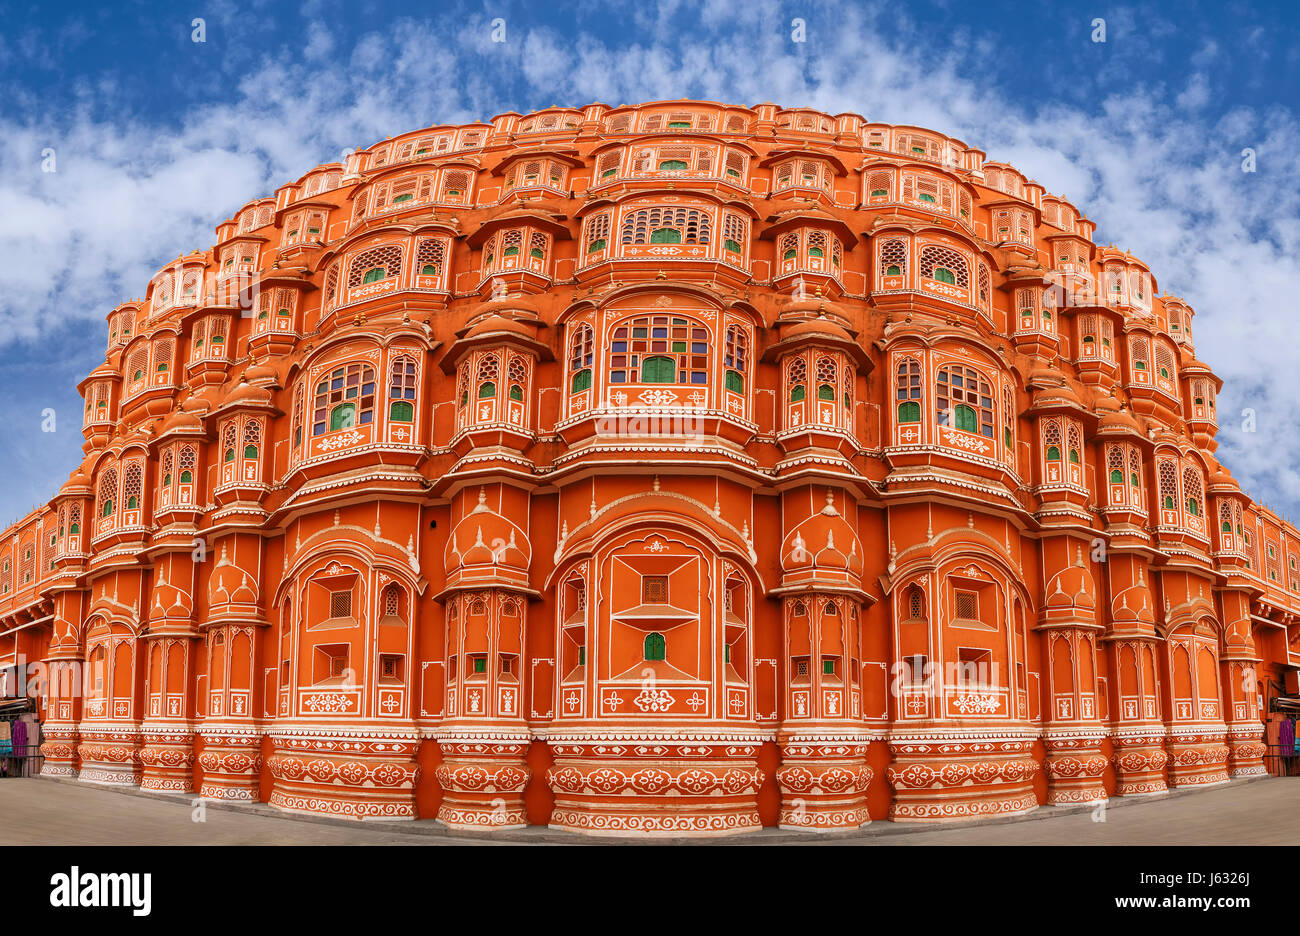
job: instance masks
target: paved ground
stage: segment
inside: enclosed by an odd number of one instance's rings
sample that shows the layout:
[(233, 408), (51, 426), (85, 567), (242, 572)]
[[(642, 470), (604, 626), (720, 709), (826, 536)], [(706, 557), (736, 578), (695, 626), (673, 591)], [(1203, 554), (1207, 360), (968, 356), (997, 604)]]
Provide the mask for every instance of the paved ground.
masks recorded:
[[(450, 835), (430, 820), (389, 825), (331, 820), (291, 818), (267, 806), (235, 808), (207, 805), (202, 822), (194, 821), (193, 798), (111, 790), (87, 784), (36, 779), (0, 779), (0, 845), (49, 844), (79, 845), (346, 844), (506, 844)], [(1300, 777), (1234, 782), (1226, 786), (1135, 801), (1112, 800), (1105, 810), (1082, 809), (1063, 814), (1043, 808), (1026, 818), (936, 829), (877, 822), (854, 836), (819, 837), (768, 830), (729, 842), (888, 845), (982, 844), (1157, 845), (1253, 844), (1291, 845), (1300, 842), (1300, 781)], [(513, 843), (554, 844), (589, 840), (566, 834), (532, 829), (504, 835)], [(605, 845), (620, 840), (596, 839)]]

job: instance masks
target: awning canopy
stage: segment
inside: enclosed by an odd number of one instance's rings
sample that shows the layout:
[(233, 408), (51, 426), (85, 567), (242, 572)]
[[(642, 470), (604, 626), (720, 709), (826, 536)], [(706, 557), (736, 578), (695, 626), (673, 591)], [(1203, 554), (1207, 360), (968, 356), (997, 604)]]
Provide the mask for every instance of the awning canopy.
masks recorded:
[(1300, 697), (1294, 696), (1277, 696), (1272, 701), (1272, 710), (1282, 712), (1300, 712)]
[(20, 715), (35, 710), (31, 698), (22, 698), (0, 699), (0, 717)]

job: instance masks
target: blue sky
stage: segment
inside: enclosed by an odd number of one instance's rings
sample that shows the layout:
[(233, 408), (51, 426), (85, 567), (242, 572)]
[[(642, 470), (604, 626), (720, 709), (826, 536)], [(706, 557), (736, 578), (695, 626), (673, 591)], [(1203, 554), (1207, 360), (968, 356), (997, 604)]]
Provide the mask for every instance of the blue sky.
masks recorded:
[[(104, 358), (104, 314), (177, 254), (212, 244), (214, 226), (249, 200), (352, 148), (410, 129), (549, 106), (697, 97), (750, 105), (766, 101), (933, 127), (1014, 164), (1099, 222), (1098, 243), (1116, 242), (1151, 264), (1159, 286), (1194, 305), (1198, 354), (1223, 378), (1219, 456), (1254, 497), (1300, 520), (1300, 383), (1296, 321), (1300, 258), (1300, 45), (1293, 38), (1300, 16), (1291, 4), (1041, 4), (775, 2), (649, 3), (271, 3), (199, 0), (181, 7), (143, 2), (88, 5), (0, 3), (0, 324), (0, 426), (8, 443), (0, 452), (0, 524), (51, 496), (82, 457), (77, 382)], [(1245, 148), (1255, 151), (1256, 172), (1241, 171)], [(195, 16), (205, 19), (205, 42), (193, 42)], [(505, 43), (490, 40), (497, 18), (505, 20)], [(56, 172), (41, 171), (45, 149), (53, 148)], [(1255, 410), (1255, 432), (1242, 431), (1246, 408)], [(804, 42), (793, 41), (795, 18), (805, 21)], [(55, 411), (55, 432), (41, 430), (48, 409)], [(1098, 17), (1105, 21), (1105, 42), (1093, 42)]]

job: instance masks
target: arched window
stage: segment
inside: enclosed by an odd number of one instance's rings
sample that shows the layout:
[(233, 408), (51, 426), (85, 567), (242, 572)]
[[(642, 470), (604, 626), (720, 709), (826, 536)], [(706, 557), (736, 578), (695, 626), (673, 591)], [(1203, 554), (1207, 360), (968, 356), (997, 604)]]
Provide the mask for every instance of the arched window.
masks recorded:
[(920, 275), (946, 284), (958, 286), (963, 289), (968, 289), (970, 284), (970, 268), (968, 262), (961, 253), (953, 249), (936, 245), (924, 245), (920, 255)]
[(527, 373), (528, 369), (526, 359), (518, 354), (510, 354), (507, 370), (508, 399), (515, 401), (523, 401), (525, 394), (525, 387), (527, 380)]
[(1157, 366), (1157, 371), (1160, 377), (1166, 381), (1173, 381), (1174, 369), (1173, 355), (1169, 348), (1162, 343), (1158, 342), (1155, 346), (1155, 358)]
[(959, 365), (946, 365), (940, 369), (936, 382), (936, 413), (938, 425), (951, 427), (990, 438), (994, 437), (994, 422), (992, 393), (990, 383), (977, 370)]
[(444, 267), (446, 254), (446, 245), (441, 239), (433, 238), (424, 238), (418, 242), (416, 254), (416, 268), (420, 276), (436, 277), (440, 276)]
[(804, 357), (793, 358), (787, 368), (787, 381), (789, 388), (789, 399), (791, 403), (803, 401), (806, 397), (806, 378), (807, 366)]
[(1064, 480), (1060, 466), (1062, 459), (1062, 448), (1064, 444), (1063, 433), (1060, 419), (1050, 418), (1042, 421), (1042, 437), (1044, 458), (1049, 463), (1048, 468), (1047, 481), (1059, 481)]
[(499, 372), (499, 361), (496, 354), (488, 354), (479, 359), (477, 371), (477, 386), (476, 399), (494, 399), (496, 395), (496, 383)]
[(142, 492), (143, 476), (143, 465), (141, 461), (136, 460), (127, 463), (124, 469), (123, 478), (123, 498), (126, 504), (126, 509), (131, 510), (139, 509)]
[(376, 383), (373, 369), (368, 364), (354, 363), (336, 368), (328, 377), (320, 381), (316, 388), (313, 410), (313, 435), (369, 424), (373, 421), (376, 392)]
[(353, 288), (399, 275), (401, 270), (401, 248), (396, 245), (384, 245), (364, 251), (356, 256), (351, 262), (348, 279), (348, 287)]
[(1143, 338), (1136, 337), (1132, 339), (1130, 346), (1132, 366), (1135, 371), (1148, 371), (1149, 347), (1149, 342)]
[(699, 323), (683, 316), (653, 315), (621, 321), (612, 331), (609, 374), (611, 383), (659, 383), (708, 384), (709, 331)]
[(1012, 389), (1008, 386), (1003, 386), (1003, 405), (1002, 409), (1003, 419), (1003, 437), (1004, 451), (1010, 461), (1014, 458), (1014, 436), (1013, 427), (1015, 423), (1015, 414)]
[(664, 661), (666, 657), (666, 641), (663, 635), (653, 631), (645, 637), (643, 648), (643, 656), (646, 661)]
[(906, 357), (899, 360), (896, 371), (895, 393), (899, 423), (915, 423), (921, 421), (921, 402), (922, 394), (920, 364), (915, 358)]
[(1204, 516), (1203, 495), (1203, 487), (1199, 470), (1193, 466), (1189, 465), (1183, 469), (1183, 491), (1185, 496), (1188, 516), (1199, 517)]
[[(585, 240), (586, 246), (585, 253), (590, 254), (603, 250), (607, 247), (610, 230), (610, 214), (606, 212), (591, 217), (587, 222), (587, 231)], [(617, 172), (616, 168), (611, 171)]]
[(133, 392), (143, 382), (148, 365), (148, 349), (143, 347), (138, 349), (131, 355), (127, 369), (127, 373)]
[(925, 620), (925, 609), (924, 594), (920, 587), (913, 585), (908, 589), (904, 608), (905, 620)]
[(405, 621), (404, 608), (404, 590), (395, 582), (388, 585), (384, 590), (381, 601), (382, 617), (386, 619), (395, 619), (399, 621)]
[(880, 268), (885, 276), (893, 277), (906, 275), (908, 250), (907, 242), (900, 238), (893, 238), (882, 242), (880, 249)]
[[(1080, 465), (1083, 442), (1082, 432), (1078, 424), (1072, 420), (1066, 420), (1066, 453), (1067, 461), (1072, 465)], [(1077, 471), (1072, 471), (1070, 480), (1078, 484), (1082, 480)]]
[(191, 484), (193, 480), (193, 471), (196, 465), (197, 457), (197, 448), (192, 445), (185, 445), (179, 450), (178, 465), (180, 469), (179, 484)]
[(389, 421), (409, 423), (413, 421), (416, 392), (416, 363), (410, 356), (402, 355), (394, 359), (390, 365), (389, 410)]
[(828, 400), (832, 401), (836, 400), (837, 364), (833, 359), (824, 356), (819, 358), (816, 364), (817, 396), (818, 400)]
[(469, 388), (471, 367), (468, 360), (461, 365), (458, 375), (457, 392), (457, 401), (458, 409), (462, 409), (468, 405), (469, 401)]
[(235, 461), (236, 453), (235, 449), (237, 432), (237, 419), (231, 419), (223, 426), (222, 439), (223, 463), (232, 463)]
[(597, 159), (595, 171), (595, 177), (601, 180), (618, 176), (623, 150), (619, 148), (604, 153)]
[(172, 344), (171, 340), (163, 340), (156, 343), (153, 348), (153, 355), (155, 372), (163, 373), (169, 370), (172, 353)]
[(724, 385), (727, 390), (738, 393), (744, 392), (747, 357), (747, 334), (741, 326), (733, 324), (727, 326), (724, 351)]
[(118, 473), (116, 467), (110, 465), (101, 476), (99, 492), (100, 510), (100, 517), (111, 517), (114, 513), (117, 494), (118, 480)]
[(591, 388), (593, 374), (593, 331), (590, 325), (582, 324), (575, 329), (570, 348), (570, 380), (571, 392), (577, 393)]
[(257, 461), (262, 432), (262, 423), (260, 419), (245, 417), (242, 436), (243, 448), (243, 456), (246, 461)]
[(1160, 458), (1157, 463), (1158, 482), (1159, 494), (1163, 510), (1170, 511), (1177, 510), (1177, 470), (1174, 460), (1170, 458)]

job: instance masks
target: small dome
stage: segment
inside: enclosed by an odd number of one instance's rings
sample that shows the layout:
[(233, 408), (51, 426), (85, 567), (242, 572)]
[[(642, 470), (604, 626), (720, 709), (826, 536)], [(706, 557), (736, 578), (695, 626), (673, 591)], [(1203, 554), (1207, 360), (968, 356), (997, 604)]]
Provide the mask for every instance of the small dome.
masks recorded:
[(238, 404), (269, 405), (271, 401), (271, 394), (266, 388), (241, 381), (225, 398), (225, 405)]
[(89, 494), (92, 490), (90, 480), (80, 466), (71, 473), (68, 479), (60, 488), (57, 496), (71, 496)]
[(181, 410), (177, 410), (161, 424), (160, 435), (178, 431), (203, 431), (203, 423), (201, 419), (192, 413)]
[(820, 337), (827, 337), (840, 341), (848, 342), (853, 340), (848, 331), (841, 325), (829, 318), (802, 320), (782, 327), (780, 333), (782, 341), (788, 341), (802, 336), (809, 335)]
[(493, 567), (526, 576), (530, 565), (531, 547), (523, 530), (504, 516), (487, 507), (485, 492), (480, 491), (478, 505), (455, 526), (445, 551), (445, 563), (449, 570), (476, 567)]
[(823, 571), (856, 576), (861, 574), (863, 563), (860, 545), (853, 527), (836, 511), (829, 496), (826, 507), (797, 525), (790, 531), (782, 545), (781, 552), (782, 569), (786, 573), (814, 573)]
[(1133, 416), (1128, 410), (1121, 408), (1105, 415), (1100, 418), (1098, 424), (1099, 433), (1113, 432), (1118, 433), (1141, 433), (1140, 428)]
[(1059, 572), (1049, 581), (1046, 593), (1046, 605), (1050, 608), (1074, 608), (1092, 611), (1095, 607), (1096, 587), (1090, 572), (1082, 563), (1081, 548), (1077, 563)]
[(1154, 601), (1140, 571), (1137, 584), (1118, 592), (1112, 603), (1112, 618), (1115, 625), (1130, 624), (1155, 626)]
[(255, 383), (262, 383), (266, 382), (279, 383), (279, 373), (275, 367), (265, 364), (254, 364), (247, 367), (244, 373), (244, 377), (250, 382)]
[(478, 337), (487, 334), (507, 334), (516, 335), (531, 341), (536, 340), (536, 332), (534, 328), (523, 322), (496, 314), (492, 314), (479, 319), (466, 333), (463, 337), (467, 339)]
[(1068, 383), (1062, 383), (1055, 386), (1051, 386), (1035, 391), (1033, 406), (1038, 407), (1065, 405), (1081, 405), (1081, 400)]

